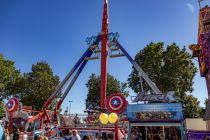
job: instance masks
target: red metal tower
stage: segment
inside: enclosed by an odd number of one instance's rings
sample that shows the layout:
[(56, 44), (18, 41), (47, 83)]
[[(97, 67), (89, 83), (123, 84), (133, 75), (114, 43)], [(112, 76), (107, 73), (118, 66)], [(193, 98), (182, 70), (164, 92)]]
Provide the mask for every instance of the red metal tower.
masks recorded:
[(101, 109), (104, 109), (105, 107), (106, 94), (107, 82), (107, 57), (108, 53), (107, 49), (108, 50), (107, 46), (108, 42), (107, 44), (108, 27), (108, 0), (104, 0), (104, 4), (103, 15), (102, 24), (101, 41), (101, 75), (100, 92), (100, 105)]

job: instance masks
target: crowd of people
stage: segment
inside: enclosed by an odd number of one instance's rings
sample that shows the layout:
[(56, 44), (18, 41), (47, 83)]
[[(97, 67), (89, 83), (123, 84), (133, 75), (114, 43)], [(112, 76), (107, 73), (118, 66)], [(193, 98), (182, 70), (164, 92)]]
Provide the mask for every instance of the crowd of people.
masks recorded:
[(63, 134), (64, 136), (60, 139), (63, 140), (81, 140), (80, 136), (77, 131), (78, 130), (73, 130), (71, 131), (67, 129), (65, 129), (64, 131), (63, 129)]
[(75, 129), (71, 130), (67, 129), (60, 131), (60, 134), (53, 138), (49, 138), (43, 134), (42, 133), (38, 134), (37, 134), (33, 136), (32, 137), (27, 135), (27, 133), (21, 132), (20, 131), (18, 128), (13, 127), (10, 131), (10, 134), (7, 125), (1, 128), (3, 128), (3, 135), (1, 139), (0, 140), (26, 140), (30, 139), (37, 140), (52, 140), (52, 139), (56, 140), (60, 139), (58, 140), (112, 140), (114, 139), (114, 135), (111, 133), (101, 132), (97, 132), (84, 135), (85, 134), (79, 133), (82, 135), (80, 136), (77, 130)]
[[(59, 137), (51, 138), (46, 137), (48, 136), (40, 135), (35, 135), (33, 139), (36, 140), (52, 140), (52, 139), (56, 140), (60, 139), (58, 140), (112, 140), (114, 139), (114, 135), (110, 133), (102, 132), (101, 134), (98, 132), (95, 133), (95, 136), (90, 134), (80, 136), (77, 130), (72, 130), (66, 129), (62, 131)], [(9, 135), (8, 130), (6, 129), (4, 129), (4, 132), (2, 137), (1, 140), (28, 140), (29, 138), (26, 133), (23, 133), (18, 130), (20, 129), (13, 130), (13, 133)]]

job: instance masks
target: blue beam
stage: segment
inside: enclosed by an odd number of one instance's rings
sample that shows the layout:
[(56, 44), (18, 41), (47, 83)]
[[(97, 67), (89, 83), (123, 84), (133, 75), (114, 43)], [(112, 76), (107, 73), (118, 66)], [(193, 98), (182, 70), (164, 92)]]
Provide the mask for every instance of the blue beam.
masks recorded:
[(130, 62), (139, 73), (141, 77), (142, 76), (147, 83), (152, 89), (155, 93), (156, 94), (162, 94), (162, 93), (157, 87), (151, 80), (143, 70), (138, 64), (135, 60), (132, 59), (132, 58), (122, 46), (117, 40), (116, 43), (116, 44), (121, 50)]

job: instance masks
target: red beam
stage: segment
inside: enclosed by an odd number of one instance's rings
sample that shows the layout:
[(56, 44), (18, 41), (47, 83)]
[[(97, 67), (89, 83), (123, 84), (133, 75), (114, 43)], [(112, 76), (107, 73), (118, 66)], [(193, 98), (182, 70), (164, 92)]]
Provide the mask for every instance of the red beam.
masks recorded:
[(108, 26), (108, 0), (104, 0), (104, 7), (102, 23), (101, 41), (101, 51), (102, 49), (101, 54), (101, 75), (100, 92), (100, 105), (101, 109), (104, 109), (105, 107), (106, 94), (107, 82), (107, 42)]
[(35, 120), (42, 117), (43, 113), (41, 111), (40, 113), (36, 115), (29, 119), (28, 118), (28, 123), (31, 123)]

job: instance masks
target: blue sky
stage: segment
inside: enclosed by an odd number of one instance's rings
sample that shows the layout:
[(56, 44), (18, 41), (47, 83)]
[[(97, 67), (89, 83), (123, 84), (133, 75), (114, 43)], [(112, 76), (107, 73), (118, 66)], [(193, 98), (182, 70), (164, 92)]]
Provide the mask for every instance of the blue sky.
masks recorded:
[[(88, 47), (85, 41), (86, 37), (96, 35), (100, 32), (103, 6), (103, 0), (16, 0), (0, 0), (0, 52), (6, 58), (14, 61), (17, 68), (24, 72), (29, 72), (32, 64), (38, 61), (43, 60), (47, 61), (51, 66), (54, 72), (62, 80), (87, 48)], [(109, 8), (110, 24), (109, 26), (110, 32), (119, 32), (120, 36), (119, 40), (133, 58), (137, 52), (152, 41), (154, 42), (163, 41), (166, 45), (175, 42), (182, 47), (197, 42), (198, 20), (198, 8), (197, 0), (109, 0)], [(100, 60), (89, 62), (65, 100), (62, 106), (64, 108), (69, 105), (67, 101), (73, 100), (71, 112), (83, 112), (85, 105), (85, 100), (87, 93), (87, 89), (85, 85), (91, 73), (100, 73)], [(131, 71), (131, 64), (124, 58), (109, 59), (108, 68), (109, 72), (121, 81), (126, 81)], [(204, 100), (207, 96), (207, 91), (205, 81), (198, 73), (195, 78), (194, 89), (193, 95), (199, 99), (203, 105)], [(210, 0), (205, 0), (202, 5), (210, 3)]]

